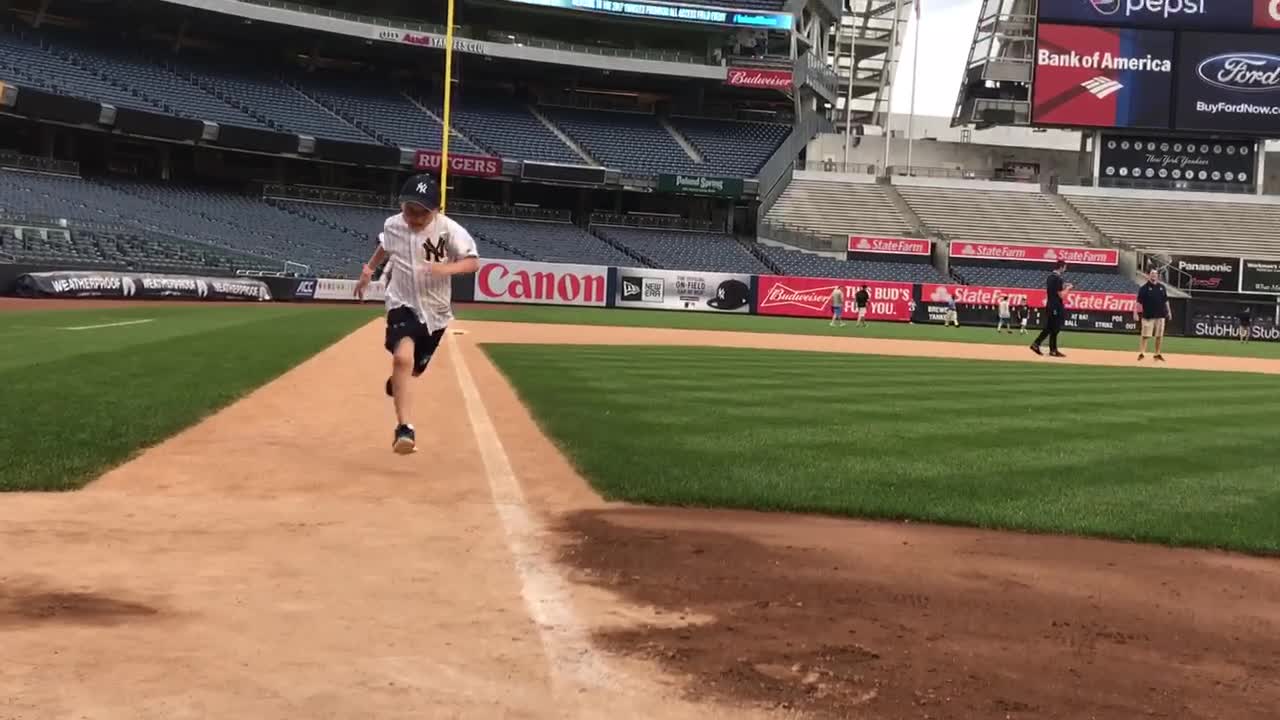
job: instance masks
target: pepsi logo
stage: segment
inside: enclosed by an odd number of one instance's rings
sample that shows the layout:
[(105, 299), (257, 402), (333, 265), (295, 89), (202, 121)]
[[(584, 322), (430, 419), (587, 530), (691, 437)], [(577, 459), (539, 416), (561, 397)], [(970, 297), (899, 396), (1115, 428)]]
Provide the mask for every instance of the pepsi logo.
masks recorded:
[(1121, 0), (1089, 0), (1094, 9), (1098, 14), (1106, 16), (1114, 15), (1120, 10), (1121, 4)]
[(1203, 60), (1197, 67), (1197, 73), (1206, 83), (1224, 89), (1243, 92), (1268, 92), (1280, 89), (1280, 56), (1261, 53), (1224, 53)]

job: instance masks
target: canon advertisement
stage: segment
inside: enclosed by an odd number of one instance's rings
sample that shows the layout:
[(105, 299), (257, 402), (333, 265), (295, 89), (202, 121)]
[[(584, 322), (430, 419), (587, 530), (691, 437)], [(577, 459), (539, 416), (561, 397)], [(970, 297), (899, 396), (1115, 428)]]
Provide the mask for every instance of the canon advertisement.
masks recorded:
[(1253, 171), (1257, 159), (1255, 142), (1244, 140), (1216, 140), (1212, 141), (1150, 136), (1132, 136), (1104, 134), (1101, 143), (1100, 172), (1102, 181), (1111, 180), (1120, 185), (1124, 180), (1167, 181), (1171, 184), (1177, 181), (1198, 181), (1234, 184), (1244, 187), (1251, 186), (1254, 180)]
[(1280, 35), (1236, 35), (1201, 33), (1183, 33), (1180, 39), (1178, 98), (1175, 119), (1178, 129), (1262, 134), (1271, 137), (1280, 136)]
[(1169, 127), (1174, 54), (1174, 36), (1171, 32), (1047, 24), (1038, 27), (1032, 106), (1033, 123), (1050, 125), (1160, 129)]
[(1273, 0), (1039, 0), (1038, 15), (1042, 21), (1075, 22), (1099, 25), (1115, 25), (1172, 29), (1227, 30), (1243, 31), (1280, 29), (1280, 4)]
[(474, 301), (479, 302), (567, 305), (605, 307), (608, 303), (608, 267), (559, 264), (508, 260), (482, 261), (474, 277)]

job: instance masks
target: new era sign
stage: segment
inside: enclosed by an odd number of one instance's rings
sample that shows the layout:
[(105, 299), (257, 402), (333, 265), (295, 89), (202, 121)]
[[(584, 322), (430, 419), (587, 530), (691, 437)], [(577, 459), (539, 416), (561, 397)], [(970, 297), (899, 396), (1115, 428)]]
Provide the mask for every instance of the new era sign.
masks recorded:
[(923, 239), (888, 237), (848, 235), (848, 253), (865, 253), (926, 256), (931, 255), (931, 241)]
[(1024, 245), (956, 241), (951, 243), (950, 256), (955, 259), (968, 260), (993, 260), (1044, 263), (1055, 263), (1061, 260), (1073, 265), (1117, 266), (1119, 258), (1119, 250), (1098, 248)]
[(726, 84), (731, 86), (748, 88), (771, 89), (783, 91), (789, 91), (793, 85), (793, 73), (789, 70), (780, 70), (732, 67), (728, 69)]

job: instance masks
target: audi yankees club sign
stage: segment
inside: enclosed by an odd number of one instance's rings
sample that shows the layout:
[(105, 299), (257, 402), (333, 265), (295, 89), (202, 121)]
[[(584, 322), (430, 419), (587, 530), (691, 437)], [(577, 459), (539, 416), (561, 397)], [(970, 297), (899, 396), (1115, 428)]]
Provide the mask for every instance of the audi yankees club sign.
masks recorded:
[(566, 305), (603, 307), (608, 304), (608, 268), (599, 266), (570, 265), (508, 260), (483, 260), (474, 276), (474, 301), (479, 302)]

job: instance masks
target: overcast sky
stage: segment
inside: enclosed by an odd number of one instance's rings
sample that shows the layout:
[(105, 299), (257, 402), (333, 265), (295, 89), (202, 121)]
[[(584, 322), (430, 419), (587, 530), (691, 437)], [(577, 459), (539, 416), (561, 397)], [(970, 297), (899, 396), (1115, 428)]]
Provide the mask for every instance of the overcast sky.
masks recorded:
[[(920, 67), (917, 75), (916, 114), (951, 117), (959, 83), (972, 39), (981, 0), (916, 0), (922, 2), (919, 35), (920, 47)], [(916, 32), (914, 14), (911, 14), (901, 51), (897, 82), (892, 101), (892, 112), (907, 113), (910, 109), (913, 57)]]

